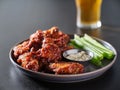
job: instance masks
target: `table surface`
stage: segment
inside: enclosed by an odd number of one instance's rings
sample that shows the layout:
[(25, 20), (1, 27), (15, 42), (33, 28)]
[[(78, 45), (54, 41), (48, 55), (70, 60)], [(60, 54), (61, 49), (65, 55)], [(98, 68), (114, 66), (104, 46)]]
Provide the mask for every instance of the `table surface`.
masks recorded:
[[(0, 72), (0, 90), (49, 90), (49, 89), (53, 90), (60, 89), (60, 90), (67, 89), (72, 90), (70, 89), (79, 90), (91, 90), (95, 89), (100, 90), (120, 90), (120, 79), (119, 81), (120, 73), (120, 60), (119, 62), (120, 56), (119, 57), (120, 51), (120, 17), (119, 19), (120, 14), (119, 9), (120, 11), (120, 0), (103, 0), (101, 15), (102, 27), (98, 30), (80, 30), (76, 28), (76, 13), (74, 0), (0, 0)], [(53, 83), (44, 82), (36, 80), (33, 79), (26, 76), (21, 73), (16, 72), (16, 70), (12, 63), (10, 62), (9, 55), (9, 51), (12, 46), (16, 43), (29, 37), (29, 35), (36, 31), (38, 29), (40, 29), (45, 30), (53, 26), (57, 26), (64, 32), (69, 34), (80, 33), (78, 34), (84, 33), (88, 33), (89, 35), (97, 37), (107, 41), (113, 45), (117, 51), (118, 55), (117, 59), (114, 65), (105, 73), (101, 76), (95, 79), (88, 81), (70, 84), (70, 83), (63, 84)]]

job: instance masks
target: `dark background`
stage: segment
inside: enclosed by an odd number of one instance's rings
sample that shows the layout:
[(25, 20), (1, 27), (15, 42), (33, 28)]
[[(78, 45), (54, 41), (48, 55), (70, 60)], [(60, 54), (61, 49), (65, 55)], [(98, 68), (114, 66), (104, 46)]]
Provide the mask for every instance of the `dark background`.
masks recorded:
[[(119, 86), (120, 80), (119, 81), (120, 73), (119, 67), (120, 69), (119, 61), (120, 57), (118, 56), (118, 57), (114, 66), (103, 75), (100, 77), (90, 81), (80, 83), (66, 84), (61, 84), (49, 83), (38, 81), (23, 75), (23, 74), (19, 72), (17, 73), (15, 68), (11, 63), (8, 56), (10, 48), (16, 43), (29, 37), (29, 35), (36, 31), (36, 29), (40, 29), (45, 30), (53, 26), (58, 26), (61, 30), (65, 32), (65, 33), (72, 34), (76, 33), (76, 10), (74, 0), (0, 0), (0, 90), (35, 90), (42, 89), (49, 90), (49, 89), (53, 90), (60, 89), (67, 89), (90, 90), (94, 90), (92, 89), (99, 90), (120, 90), (120, 84)], [(119, 55), (120, 51), (120, 39), (119, 41), (120, 35), (120, 0), (103, 0), (101, 15), (101, 20), (103, 25), (101, 29), (101, 34), (103, 39), (110, 42), (117, 49), (118, 55)]]

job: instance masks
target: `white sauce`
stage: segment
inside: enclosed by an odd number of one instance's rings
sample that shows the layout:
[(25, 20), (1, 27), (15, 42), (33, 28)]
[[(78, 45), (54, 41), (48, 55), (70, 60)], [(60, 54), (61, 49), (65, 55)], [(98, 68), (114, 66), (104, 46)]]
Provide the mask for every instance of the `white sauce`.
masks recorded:
[(90, 59), (92, 57), (85, 52), (86, 51), (81, 51), (81, 52), (70, 54), (67, 56), (65, 57), (68, 59), (78, 61), (85, 61)]

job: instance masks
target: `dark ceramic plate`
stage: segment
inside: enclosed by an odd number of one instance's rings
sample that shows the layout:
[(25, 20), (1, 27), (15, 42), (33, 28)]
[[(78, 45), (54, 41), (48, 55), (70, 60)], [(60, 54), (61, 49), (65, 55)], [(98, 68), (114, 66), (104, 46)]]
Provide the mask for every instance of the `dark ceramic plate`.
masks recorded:
[[(85, 72), (81, 74), (65, 75), (57, 75), (48, 73), (40, 72), (36, 72), (29, 70), (27, 70), (23, 68), (17, 63), (16, 62), (16, 61), (13, 56), (13, 49), (12, 47), (9, 53), (9, 56), (11, 61), (15, 67), (19, 69), (22, 73), (33, 78), (44, 81), (50, 82), (63, 83), (67, 83), (80, 82), (85, 81), (96, 78), (97, 77), (101, 75), (106, 72), (106, 71), (112, 67), (116, 60), (117, 54), (116, 50), (115, 49), (112, 45), (105, 41), (97, 38), (95, 38), (96, 40), (105, 46), (109, 48), (113, 51), (115, 55), (113, 59), (111, 60), (102, 60), (104, 61), (104, 65), (102, 67), (98, 67), (100, 68), (93, 66), (95, 65), (90, 64), (86, 67), (85, 68)], [(70, 35), (71, 38), (73, 38), (73, 35)]]

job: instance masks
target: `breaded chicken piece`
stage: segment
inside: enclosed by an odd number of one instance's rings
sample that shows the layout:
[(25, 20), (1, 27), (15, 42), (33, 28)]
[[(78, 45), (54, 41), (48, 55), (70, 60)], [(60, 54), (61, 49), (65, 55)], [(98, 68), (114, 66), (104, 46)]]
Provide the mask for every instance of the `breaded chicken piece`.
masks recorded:
[(29, 53), (25, 53), (19, 56), (19, 59), (18, 57), (17, 61), (23, 68), (34, 71), (39, 71), (41, 69), (42, 65), (42, 64), (37, 58), (33, 52), (27, 52)]
[(42, 30), (37, 30), (36, 32), (30, 35), (29, 40), (29, 47), (33, 48), (35, 50), (39, 50), (37, 49), (41, 48), (43, 38), (43, 34)]
[(41, 48), (41, 57), (45, 59), (43, 60), (46, 60), (48, 62), (59, 62), (57, 61), (61, 60), (61, 52), (59, 48), (56, 44), (50, 43), (46, 44)]
[(23, 42), (20, 44), (19, 44), (13, 48), (14, 54), (14, 55), (16, 58), (20, 55), (24, 54), (24, 53), (29, 51), (30, 49), (29, 44), (28, 46), (29, 41), (25, 41)]
[(49, 68), (49, 69), (55, 73), (56, 74), (76, 74), (83, 73), (84, 69), (84, 66), (81, 64), (74, 62), (59, 62), (55, 63), (50, 63)]

